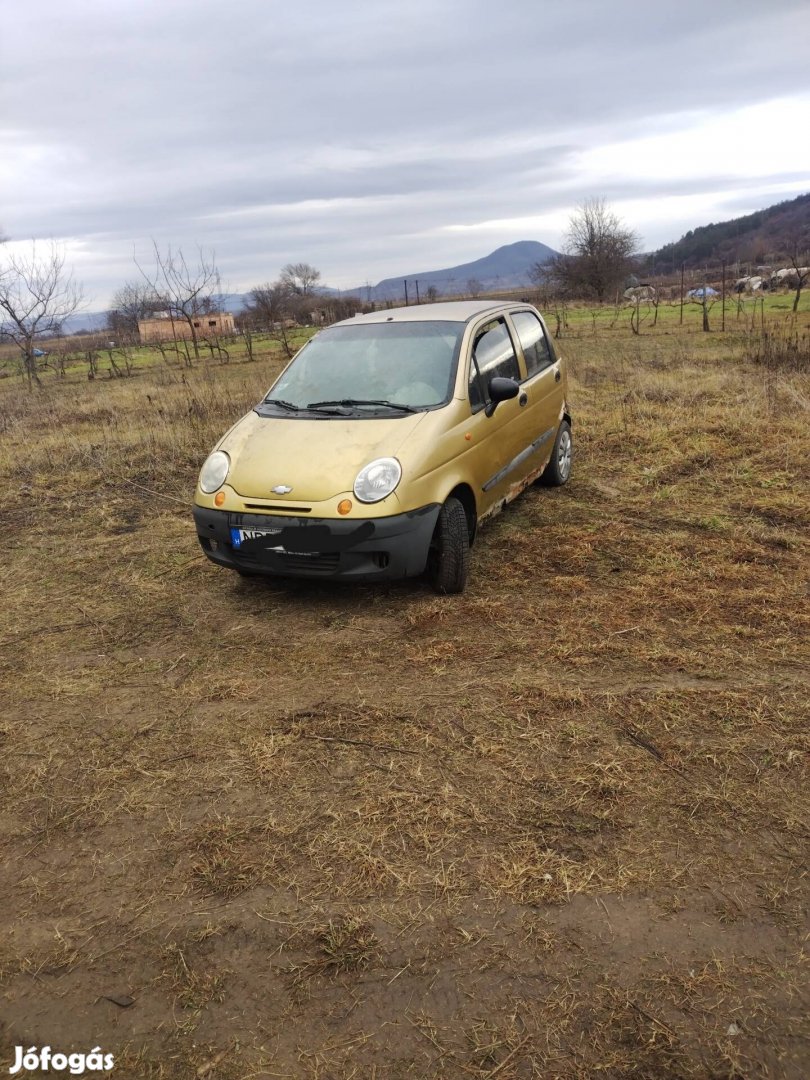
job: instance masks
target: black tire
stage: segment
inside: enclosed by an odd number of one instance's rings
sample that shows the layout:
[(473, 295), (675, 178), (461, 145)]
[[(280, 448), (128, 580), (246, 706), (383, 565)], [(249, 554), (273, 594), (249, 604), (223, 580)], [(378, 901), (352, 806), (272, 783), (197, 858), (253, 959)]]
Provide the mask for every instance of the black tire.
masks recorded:
[(570, 476), (572, 461), (572, 442), (570, 425), (567, 421), (563, 420), (558, 430), (555, 440), (551, 458), (540, 478), (540, 482), (547, 486), (561, 486), (567, 482)]
[(469, 526), (464, 508), (459, 500), (450, 496), (441, 508), (429, 550), (427, 569), (428, 577), (432, 586), (438, 594), (457, 594), (463, 591), (468, 578), (470, 555)]

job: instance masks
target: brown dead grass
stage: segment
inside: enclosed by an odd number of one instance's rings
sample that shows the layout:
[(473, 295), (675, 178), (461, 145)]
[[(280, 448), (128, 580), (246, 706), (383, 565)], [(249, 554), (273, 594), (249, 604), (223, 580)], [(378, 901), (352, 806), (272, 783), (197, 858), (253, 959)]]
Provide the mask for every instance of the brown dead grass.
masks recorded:
[(744, 362), (745, 342), (719, 335), (612, 334), (563, 341), (572, 368), (577, 460), (568, 488), (530, 491), (481, 533), (466, 594), (438, 599), (421, 582), (353, 589), (306, 583), (245, 583), (207, 564), (198, 551), (188, 509), (195, 471), (210, 444), (271, 381), (273, 363), (176, 373), (159, 369), (128, 381), (50, 384), (37, 396), (3, 386), (0, 463), (6, 547), (0, 570), (6, 616), (0, 635), (0, 913), (0, 1061), (19, 1043), (116, 1053), (116, 1076), (138, 1078), (347, 1077), (802, 1077), (807, 1074), (807, 682), (808, 376), (763, 369)]

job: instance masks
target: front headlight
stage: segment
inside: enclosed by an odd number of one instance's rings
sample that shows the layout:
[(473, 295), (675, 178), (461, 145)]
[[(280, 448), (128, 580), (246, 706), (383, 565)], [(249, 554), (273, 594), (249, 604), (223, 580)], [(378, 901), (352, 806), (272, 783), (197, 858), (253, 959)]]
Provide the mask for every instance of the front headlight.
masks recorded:
[(214, 451), (207, 459), (201, 469), (199, 480), (199, 486), (204, 493), (211, 494), (218, 490), (224, 482), (228, 474), (230, 466), (230, 460), (227, 454), (221, 451)]
[(359, 472), (354, 483), (354, 494), (359, 501), (366, 503), (375, 503), (385, 498), (395, 490), (401, 478), (401, 466), (395, 458), (381, 458), (370, 463)]

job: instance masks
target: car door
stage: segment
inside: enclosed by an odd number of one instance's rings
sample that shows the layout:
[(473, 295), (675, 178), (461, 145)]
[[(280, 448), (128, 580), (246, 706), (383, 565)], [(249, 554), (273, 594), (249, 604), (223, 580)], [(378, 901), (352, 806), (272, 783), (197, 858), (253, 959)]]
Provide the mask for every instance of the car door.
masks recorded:
[(525, 410), (526, 434), (524, 474), (535, 472), (548, 461), (564, 405), (564, 384), (560, 365), (544, 325), (534, 310), (512, 311), (509, 316), (522, 356), (524, 372), (521, 391), (526, 398)]
[(470, 405), (472, 414), (469, 433), (471, 446), (468, 467), (476, 489), (479, 518), (484, 517), (514, 495), (513, 487), (520, 474), (520, 457), (531, 437), (531, 423), (526, 413), (527, 396), (521, 393), (513, 399), (499, 402), (491, 415), (487, 415), (490, 403), (488, 388), (490, 380), (496, 376), (510, 378), (519, 384), (523, 377), (512, 332), (504, 315), (486, 321), (474, 329), (468, 361), (468, 385)]

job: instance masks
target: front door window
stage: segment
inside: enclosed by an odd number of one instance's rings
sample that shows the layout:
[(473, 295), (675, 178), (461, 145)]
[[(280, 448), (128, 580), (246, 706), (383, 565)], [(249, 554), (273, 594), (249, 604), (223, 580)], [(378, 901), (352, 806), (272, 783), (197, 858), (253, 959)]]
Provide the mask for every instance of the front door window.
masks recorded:
[(505, 322), (502, 318), (493, 320), (480, 329), (475, 338), (470, 373), (470, 400), (474, 411), (482, 407), (490, 399), (487, 388), (492, 377), (507, 377), (519, 382), (520, 372), (514, 346)]

